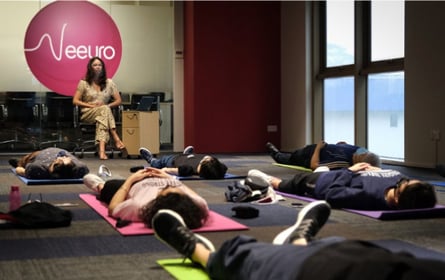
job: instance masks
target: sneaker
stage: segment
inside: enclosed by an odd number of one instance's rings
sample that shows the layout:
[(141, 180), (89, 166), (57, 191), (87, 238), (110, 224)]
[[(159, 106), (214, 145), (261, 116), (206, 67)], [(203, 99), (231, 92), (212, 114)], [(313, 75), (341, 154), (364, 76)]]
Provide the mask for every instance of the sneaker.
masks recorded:
[(297, 220), (295, 224), (278, 234), (273, 240), (273, 244), (278, 244), (291, 243), (295, 240), (303, 238), (308, 242), (312, 240), (328, 219), (330, 214), (330, 206), (327, 202), (323, 200), (318, 200), (320, 201), (315, 201), (308, 204), (303, 208), (302, 208), (298, 214)]
[(248, 173), (246, 180), (247, 180), (252, 184), (260, 186), (271, 186), (272, 176), (268, 175), (267, 174), (256, 169), (251, 169), (253, 170), (249, 170)]
[(98, 175), (103, 178), (110, 177), (112, 176), (110, 169), (106, 166), (102, 164), (102, 166), (101, 164), (98, 170)]
[(194, 152), (194, 147), (192, 146), (188, 146), (184, 149), (183, 154), (193, 154)]
[(268, 151), (271, 155), (274, 155), (280, 152), (276, 146), (270, 142), (267, 142), (266, 145), (266, 147)]
[(180, 215), (174, 211), (167, 209), (161, 209), (154, 215), (152, 222), (152, 228), (155, 232), (155, 236), (161, 241), (177, 251), (177, 252), (190, 259), (195, 249), (196, 243), (201, 243), (212, 252), (216, 250), (213, 245), (209, 240), (202, 236), (193, 232), (188, 228)]
[(83, 183), (90, 189), (96, 192), (97, 193), (99, 193), (99, 188), (97, 187), (101, 184), (104, 184), (105, 182), (102, 178), (94, 174), (90, 174), (92, 173), (85, 175), (83, 178)]
[(8, 162), (12, 167), (16, 168), (18, 165), (18, 160), (16, 159), (9, 159)]
[(149, 163), (150, 165), (153, 158), (153, 156), (151, 152), (147, 148), (141, 147), (139, 150), (139, 151), (141, 158), (142, 158), (147, 161), (148, 165)]

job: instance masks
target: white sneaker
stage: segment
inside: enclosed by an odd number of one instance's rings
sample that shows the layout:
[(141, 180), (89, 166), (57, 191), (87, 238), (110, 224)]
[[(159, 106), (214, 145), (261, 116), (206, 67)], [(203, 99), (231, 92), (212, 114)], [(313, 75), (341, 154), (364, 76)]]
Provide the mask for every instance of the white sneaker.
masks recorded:
[(94, 174), (89, 173), (83, 177), (83, 182), (85, 185), (85, 186), (94, 191), (97, 193), (99, 193), (99, 188), (97, 187), (101, 184), (104, 184), (105, 182), (102, 178)]
[(249, 179), (253, 184), (261, 186), (271, 186), (272, 176), (268, 175), (267, 174), (256, 169), (253, 169), (248, 171), (247, 179)]
[(106, 166), (102, 164), (102, 166), (101, 164), (98, 170), (98, 175), (103, 178), (110, 177), (112, 176), (110, 169)]
[(194, 150), (194, 146), (188, 146), (183, 150), (183, 154), (193, 154)]
[(272, 243), (278, 245), (288, 243), (292, 243), (294, 240), (304, 238), (308, 242), (312, 240), (327, 221), (329, 217), (331, 210), (330, 206), (327, 202), (322, 200), (318, 200), (308, 204), (298, 212), (297, 220), (296, 220), (295, 224), (284, 230), (277, 235), (274, 239)]

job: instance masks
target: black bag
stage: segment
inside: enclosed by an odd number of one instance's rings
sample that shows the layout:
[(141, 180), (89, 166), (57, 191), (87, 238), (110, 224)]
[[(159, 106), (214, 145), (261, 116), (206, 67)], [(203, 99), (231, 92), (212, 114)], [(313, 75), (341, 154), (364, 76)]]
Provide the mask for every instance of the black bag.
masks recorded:
[(265, 197), (267, 194), (268, 186), (260, 186), (253, 183), (247, 177), (246, 180), (234, 181), (234, 184), (226, 187), (228, 188), (225, 194), (226, 200), (229, 202), (249, 202), (258, 200)]
[(43, 202), (35, 201), (24, 204), (17, 209), (9, 212), (7, 215), (11, 217), (10, 222), (17, 227), (26, 228), (48, 228), (65, 227), (70, 225), (72, 220), (72, 212), (53, 205), (49, 203)]

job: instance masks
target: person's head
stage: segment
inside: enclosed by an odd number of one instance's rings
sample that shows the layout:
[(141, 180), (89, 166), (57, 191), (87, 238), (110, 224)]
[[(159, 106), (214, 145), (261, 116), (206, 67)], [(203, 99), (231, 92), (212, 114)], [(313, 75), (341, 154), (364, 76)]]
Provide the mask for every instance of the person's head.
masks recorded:
[(217, 158), (210, 156), (205, 156), (201, 161), (199, 167), (198, 173), (200, 177), (207, 179), (220, 179), (224, 178), (225, 175), (227, 170), (227, 166), (219, 161)]
[(206, 221), (208, 217), (208, 210), (197, 204), (190, 196), (186, 194), (180, 189), (175, 187), (168, 186), (159, 192), (157, 197), (142, 208), (140, 215), (145, 225), (150, 228), (153, 216), (161, 209), (169, 209), (178, 213), (183, 219), (188, 228), (193, 229), (201, 227)]
[(417, 180), (412, 180), (405, 178), (401, 178), (397, 184), (394, 190), (394, 197), (396, 204), (397, 208), (402, 209), (431, 208), (435, 206), (437, 202), (436, 192), (434, 186), (426, 182), (421, 181)]
[(103, 60), (99, 57), (94, 57), (89, 60), (89, 61), (87, 65), (87, 71), (85, 76), (85, 80), (90, 84), (94, 81), (96, 81), (101, 87), (102, 90), (105, 87), (107, 76), (105, 64)]
[(64, 179), (73, 178), (75, 165), (71, 158), (67, 156), (59, 156), (50, 164), (49, 169), (49, 171), (51, 178), (58, 179)]
[(354, 153), (353, 156), (353, 161), (352, 159), (353, 164), (364, 162), (368, 163), (373, 166), (377, 167), (381, 167), (381, 162), (380, 158), (377, 154), (367, 151), (368, 152), (360, 153)]

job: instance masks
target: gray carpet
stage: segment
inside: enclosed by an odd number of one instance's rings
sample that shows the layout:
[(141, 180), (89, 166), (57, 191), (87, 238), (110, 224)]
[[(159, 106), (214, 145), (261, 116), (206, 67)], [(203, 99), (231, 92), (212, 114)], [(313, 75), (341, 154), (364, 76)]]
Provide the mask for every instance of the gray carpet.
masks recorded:
[[(34, 230), (12, 229), (0, 229), (0, 279), (154, 279), (173, 279), (170, 275), (155, 263), (157, 259), (179, 257), (178, 254), (151, 236), (122, 236), (78, 198), (78, 194), (90, 191), (81, 184), (55, 185), (39, 185), (27, 186), (10, 171), (7, 160), (10, 156), (0, 156), (0, 211), (6, 211), (10, 185), (20, 185), (23, 198), (31, 193), (35, 199), (42, 193), (43, 200), (54, 203), (70, 202), (78, 205), (69, 208), (73, 211), (74, 218), (71, 226), (66, 228)], [(404, 242), (395, 244), (398, 249), (419, 247), (445, 253), (445, 218), (392, 221), (380, 221), (338, 210), (333, 210), (330, 220), (318, 235), (322, 237), (336, 235), (357, 239), (374, 240), (399, 240)], [(278, 232), (294, 222), (298, 209), (291, 206), (292, 199), (287, 199), (278, 205), (256, 206), (260, 211), (260, 218), (249, 220), (237, 219), (251, 228), (247, 231), (211, 232), (202, 234), (214, 242), (215, 246), (219, 247), (223, 241), (238, 234), (249, 234), (261, 241), (270, 242)], [(256, 168), (283, 178), (291, 178), (294, 170), (274, 166), (270, 157), (262, 154), (256, 155), (219, 155), (220, 159), (228, 165), (230, 173), (244, 175), (249, 169)], [(205, 198), (214, 210), (228, 216), (232, 215), (231, 208), (235, 205), (224, 202), (225, 185), (231, 180), (217, 181), (196, 180), (184, 182)], [(94, 173), (101, 164), (106, 164), (116, 176), (124, 177), (130, 174), (129, 167), (144, 164), (141, 159), (125, 159), (116, 157), (107, 161), (101, 161), (90, 155), (83, 159)], [(432, 170), (401, 168), (405, 171), (419, 177), (435, 180), (445, 180)], [(438, 191), (439, 202), (445, 205), (445, 192)]]

